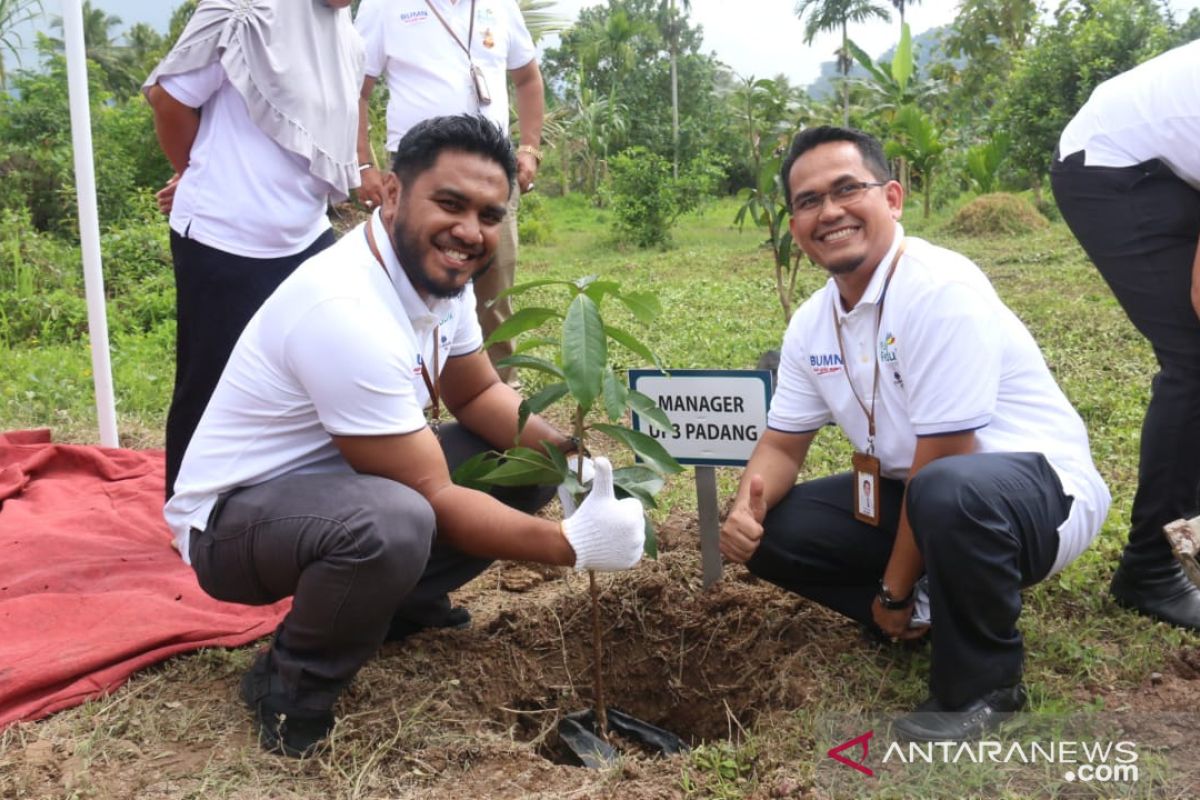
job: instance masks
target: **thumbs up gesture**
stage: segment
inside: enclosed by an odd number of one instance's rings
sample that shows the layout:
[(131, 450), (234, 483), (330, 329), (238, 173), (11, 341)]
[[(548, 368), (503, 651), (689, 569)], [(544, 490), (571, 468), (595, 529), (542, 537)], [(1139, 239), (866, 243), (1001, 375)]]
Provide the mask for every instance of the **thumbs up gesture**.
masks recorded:
[(744, 563), (750, 559), (759, 546), (763, 533), (762, 523), (765, 518), (767, 510), (764, 494), (764, 481), (761, 475), (755, 474), (750, 476), (745, 499), (735, 503), (720, 531), (720, 551), (728, 560), (740, 563)]
[(576, 554), (575, 569), (582, 570), (616, 571), (632, 568), (640, 560), (644, 545), (644, 513), (641, 503), (633, 498), (617, 500), (614, 495), (611, 463), (606, 458), (598, 457), (593, 462), (595, 472), (591, 491), (574, 513), (562, 522), (563, 532)]

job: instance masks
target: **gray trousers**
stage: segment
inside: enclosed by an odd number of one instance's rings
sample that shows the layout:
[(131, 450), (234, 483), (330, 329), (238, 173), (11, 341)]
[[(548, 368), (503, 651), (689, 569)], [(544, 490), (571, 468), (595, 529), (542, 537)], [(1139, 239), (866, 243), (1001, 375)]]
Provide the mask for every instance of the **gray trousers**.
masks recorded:
[[(190, 556), (201, 587), (217, 600), (253, 605), (269, 604), (292, 595), (293, 607), (278, 628), (272, 645), (273, 691), (280, 690), (300, 706), (326, 710), (383, 641), (394, 616), (422, 624), (436, 624), (449, 609), (447, 594), (481, 573), (492, 561), (469, 556), (437, 540), (434, 510), (417, 491), (382, 477), (354, 474), (290, 474), (222, 495), (204, 532), (192, 530)], [(451, 470), (478, 452), (490, 449), (486, 442), (458, 424), (448, 424), (441, 427), (441, 443)], [(553, 497), (553, 486), (494, 490), (498, 500), (527, 513), (534, 513)]]
[[(1045, 458), (1038, 453), (983, 453), (940, 458), (925, 466), (907, 487), (908, 517), (929, 578), (932, 621), (931, 694), (949, 708), (956, 708), (995, 689), (1015, 684), (1022, 677), (1023, 640), (1016, 626), (1022, 605), (1020, 590), (1045, 578), (1054, 563), (1059, 547), (1058, 527), (1066, 520), (1073, 503)], [(876, 527), (856, 520), (852, 512), (854, 477), (845, 473), (796, 485), (766, 516), (762, 541), (747, 566), (752, 573), (867, 625), (874, 626), (871, 607), (894, 543), (906, 486), (898, 480), (880, 480), (880, 525)]]

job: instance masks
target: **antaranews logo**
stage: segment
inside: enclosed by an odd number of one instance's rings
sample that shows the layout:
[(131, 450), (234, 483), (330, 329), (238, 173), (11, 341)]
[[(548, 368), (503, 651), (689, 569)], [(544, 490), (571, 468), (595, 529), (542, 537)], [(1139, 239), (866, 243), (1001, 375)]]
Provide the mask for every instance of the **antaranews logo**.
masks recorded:
[[(1054, 765), (1062, 769), (1061, 778), (1069, 783), (1135, 783), (1140, 779), (1139, 754), (1136, 743), (1128, 740), (1113, 741), (1058, 739), (1043, 741), (1000, 741), (993, 738), (974, 741), (906, 742), (891, 741), (882, 746), (882, 756), (877, 758), (879, 767), (926, 765), (1006, 765), (1019, 768), (1036, 765)], [(827, 757), (868, 777), (876, 777), (876, 770), (868, 765), (874, 730), (870, 730), (828, 749)]]
[[(865, 765), (869, 755), (869, 743), (874, 734), (873, 730), (864, 733), (830, 749), (827, 753), (829, 757), (870, 777), (874, 776), (874, 771)], [(861, 748), (861, 758), (856, 761), (842, 753), (853, 748)]]

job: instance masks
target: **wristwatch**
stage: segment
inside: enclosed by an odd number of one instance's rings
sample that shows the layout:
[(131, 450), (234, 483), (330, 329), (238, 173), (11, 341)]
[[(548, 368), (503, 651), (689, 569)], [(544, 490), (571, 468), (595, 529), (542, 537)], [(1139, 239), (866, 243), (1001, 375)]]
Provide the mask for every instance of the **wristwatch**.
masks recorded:
[(910, 589), (909, 593), (904, 598), (896, 598), (891, 591), (885, 582), (881, 580), (879, 586), (877, 597), (882, 607), (887, 610), (893, 611), (905, 609), (912, 605), (915, 601), (915, 587)]
[(525, 153), (533, 156), (537, 163), (540, 165), (544, 155), (540, 149), (532, 145), (525, 144), (518, 146), (516, 153)]

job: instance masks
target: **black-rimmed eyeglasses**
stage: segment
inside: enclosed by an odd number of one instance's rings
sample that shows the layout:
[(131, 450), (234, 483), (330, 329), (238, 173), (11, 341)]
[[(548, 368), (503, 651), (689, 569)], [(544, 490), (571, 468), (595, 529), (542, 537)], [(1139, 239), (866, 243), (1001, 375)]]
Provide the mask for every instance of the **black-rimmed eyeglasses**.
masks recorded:
[(796, 214), (805, 215), (814, 213), (823, 208), (826, 198), (830, 199), (836, 207), (841, 207), (855, 203), (863, 197), (866, 191), (872, 188), (884, 186), (888, 182), (849, 182), (840, 185), (826, 192), (816, 192), (799, 195), (792, 201), (792, 211)]

